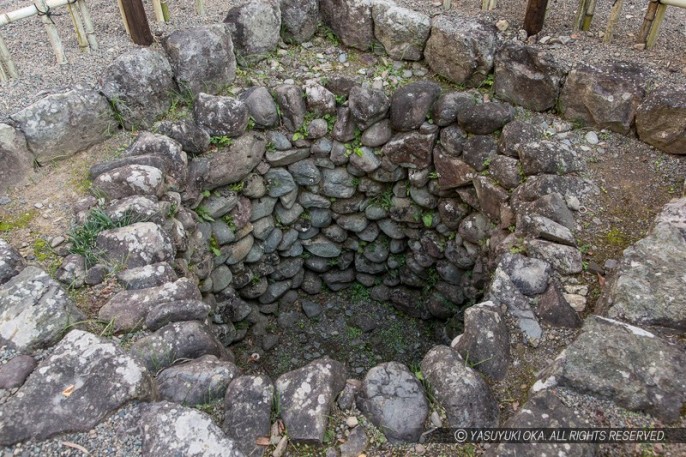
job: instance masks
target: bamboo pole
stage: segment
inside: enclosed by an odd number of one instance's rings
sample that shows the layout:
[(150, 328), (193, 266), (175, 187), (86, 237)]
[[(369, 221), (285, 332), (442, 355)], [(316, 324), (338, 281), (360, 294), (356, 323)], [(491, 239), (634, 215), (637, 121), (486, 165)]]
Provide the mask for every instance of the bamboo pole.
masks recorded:
[(11, 58), (11, 56), (2, 36), (0, 36), (0, 62), (5, 68), (9, 77), (12, 78), (18, 78), (19, 76), (16, 67)]
[(206, 14), (204, 0), (196, 0), (195, 2), (197, 13), (199, 16), (204, 17)]
[(162, 4), (161, 0), (152, 0), (153, 8), (155, 16), (157, 22), (164, 22), (164, 14), (162, 8)]
[[(5, 13), (0, 14), (0, 27), (17, 21), (26, 18), (33, 16), (38, 14), (38, 9), (35, 5), (31, 5), (11, 12)], [(68, 4), (70, 0), (50, 0), (46, 2), (48, 7), (52, 9)]]
[(623, 6), (623, 0), (615, 0), (611, 10), (608, 22), (603, 40), (606, 43), (610, 43), (612, 36), (614, 28), (619, 18), (620, 13)]
[(482, 0), (482, 10), (486, 11), (490, 11), (495, 9), (496, 7), (496, 0)]
[(591, 23), (593, 18), (596, 5), (596, 0), (581, 0), (579, 9), (579, 13), (577, 17), (577, 28), (584, 31), (589, 31)]
[(74, 3), (68, 3), (67, 8), (73, 24), (77, 38), (78, 44), (82, 52), (90, 52), (90, 50), (84, 26), (81, 17), (78, 5), (75, 0)]
[(651, 49), (654, 45), (658, 37), (661, 23), (663, 20), (668, 5), (660, 4), (659, 3), (656, 13), (646, 40), (646, 48)]
[(131, 34), (123, 5), (122, 0), (118, 0), (118, 4), (121, 16), (122, 16), (122, 21), (124, 25), (127, 34), (131, 39)]
[(96, 39), (95, 32), (93, 24), (88, 7), (85, 0), (77, 0), (77, 4), (78, 4), (83, 21), (84, 26), (87, 40), (90, 48), (93, 50), (98, 50), (98, 44)]
[(170, 16), (167, 0), (160, 0), (163, 16), (164, 23), (169, 22)]
[(50, 42), (52, 46), (58, 64), (66, 64), (67, 62), (61, 40), (56, 27), (49, 15), (50, 9), (45, 0), (35, 0), (34, 4), (43, 23)]
[(443, 6), (444, 10), (449, 10), (451, 8), (451, 4), (452, 0), (444, 0)]
[(2, 62), (0, 62), (0, 83), (5, 82), (7, 82), (9, 79), (3, 67)]

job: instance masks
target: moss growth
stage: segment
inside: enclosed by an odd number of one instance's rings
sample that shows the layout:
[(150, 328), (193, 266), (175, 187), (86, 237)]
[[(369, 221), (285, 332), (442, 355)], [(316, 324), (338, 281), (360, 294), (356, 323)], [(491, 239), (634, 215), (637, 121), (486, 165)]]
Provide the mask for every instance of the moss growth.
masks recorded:
[(8, 232), (13, 230), (26, 228), (29, 224), (35, 217), (37, 213), (35, 210), (31, 210), (15, 217), (3, 218), (0, 222), (0, 232)]

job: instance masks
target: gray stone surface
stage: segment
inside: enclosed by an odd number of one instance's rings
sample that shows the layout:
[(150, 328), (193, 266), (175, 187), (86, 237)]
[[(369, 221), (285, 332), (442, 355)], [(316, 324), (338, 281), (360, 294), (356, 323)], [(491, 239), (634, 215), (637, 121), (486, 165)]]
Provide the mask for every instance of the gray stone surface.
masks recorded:
[(368, 50), (371, 47), (374, 36), (373, 30), (372, 7), (372, 2), (368, 0), (320, 0), (320, 14), (322, 21), (326, 26), (330, 27), (343, 44), (364, 51)]
[(585, 63), (578, 63), (572, 70), (567, 77), (560, 96), (560, 108), (564, 118), (598, 128), (606, 128), (612, 131), (625, 134), (629, 133), (635, 117), (637, 109), (645, 94), (644, 84), (645, 76), (640, 66), (619, 62), (597, 66), (592, 66)]
[(394, 60), (404, 60), (417, 61), (423, 57), (423, 51), (431, 29), (430, 16), (410, 9), (399, 7), (390, 1), (379, 1), (372, 4), (372, 15), (374, 23), (374, 35), (377, 40), (382, 43), (387, 54)]
[(684, 236), (686, 229), (686, 199), (682, 198), (668, 203), (656, 218), (654, 225), (647, 237), (626, 249), (618, 268), (608, 282), (598, 303), (598, 312), (614, 319), (619, 319), (638, 325), (659, 325), (685, 331), (686, 327), (686, 310), (681, 299), (686, 291), (683, 276), (686, 247)]
[(143, 289), (162, 285), (162, 284), (176, 281), (178, 278), (172, 267), (166, 261), (154, 264), (146, 265), (142, 267), (127, 269), (117, 274), (117, 278), (120, 284), (127, 290)]
[(560, 175), (582, 170), (582, 166), (581, 162), (575, 151), (565, 145), (548, 141), (540, 141), (521, 144), (517, 149), (521, 165), (523, 170), (526, 175), (548, 174), (556, 174)]
[(508, 253), (503, 256), (499, 265), (517, 287), (524, 295), (531, 296), (542, 294), (548, 288), (548, 282), (551, 272), (551, 265), (544, 261), (519, 254), (512, 254)]
[(209, 403), (218, 399), (223, 399), (229, 385), (239, 374), (238, 368), (231, 362), (218, 360), (214, 355), (206, 355), (197, 359), (172, 366), (160, 372), (156, 378), (157, 390), (162, 400), (189, 406)]
[(36, 102), (17, 113), (10, 116), (24, 135), (30, 149), (38, 161), (44, 163), (54, 159), (68, 157), (103, 141), (116, 132), (116, 123), (107, 100), (95, 90), (75, 89), (67, 92), (50, 95)]
[(177, 87), (173, 79), (173, 73), (170, 63), (163, 54), (146, 47), (142, 47), (122, 54), (108, 67), (101, 81), (101, 91), (120, 114), (126, 129), (149, 128), (159, 116), (167, 112)]
[(135, 195), (149, 195), (160, 196), (164, 190), (164, 173), (158, 168), (146, 165), (133, 165), (126, 165), (101, 174), (93, 181), (92, 186), (95, 191), (109, 200), (118, 199)]
[(383, 90), (374, 89), (368, 86), (364, 85), (362, 86), (355, 86), (350, 90), (348, 104), (353, 118), (360, 127), (363, 130), (386, 117), (390, 106), (390, 101)]
[(248, 110), (244, 102), (232, 97), (222, 96), (215, 96), (204, 93), (199, 93), (195, 101), (193, 107), (193, 113), (196, 123), (203, 128), (212, 136), (220, 136), (237, 137), (243, 134), (246, 130), (248, 124), (249, 116)]
[(28, 355), (19, 355), (14, 357), (5, 363), (0, 365), (0, 390), (5, 389), (13, 389), (21, 387), (27, 378), (35, 368), (38, 365), (34, 358)]
[(154, 127), (160, 134), (165, 135), (175, 140), (181, 144), (183, 150), (191, 154), (201, 154), (207, 151), (210, 146), (210, 135), (191, 120), (183, 119), (176, 121), (164, 121), (157, 123)]
[(33, 174), (33, 165), (35, 157), (28, 147), (24, 134), (19, 130), (9, 125), (0, 123), (0, 163), (4, 164), (0, 171), (0, 191), (5, 191), (9, 188), (23, 183), (28, 178)]
[(280, 2), (273, 0), (261, 0), (245, 3), (230, 9), (224, 21), (231, 33), (238, 62), (241, 66), (251, 65), (265, 59), (269, 53), (275, 50), (279, 40), (281, 25), (281, 17)]
[(10, 398), (0, 410), (0, 445), (8, 445), (31, 438), (41, 440), (62, 432), (88, 431), (110, 414), (132, 400), (146, 401), (152, 398), (152, 387), (149, 376), (145, 368), (116, 345), (104, 339), (80, 330), (71, 330), (55, 348), (52, 354), (43, 361), (20, 389), (21, 394)]
[(414, 374), (410, 372), (406, 366), (397, 362), (388, 362), (374, 367), (367, 372), (356, 400), (357, 406), (370, 421), (384, 433), (391, 443), (416, 442), (424, 430), (424, 423), (428, 415), (429, 410), (423, 387)]
[(533, 311), (527, 297), (522, 294), (509, 277), (501, 268), (497, 268), (486, 298), (501, 306), (505, 305), (509, 314), (513, 316), (516, 320), (519, 328), (525, 337), (526, 341), (536, 344), (542, 336), (543, 332)]
[(435, 142), (438, 136), (437, 132), (423, 133), (415, 131), (403, 132), (395, 134), (388, 143), (386, 143), (382, 149), (382, 155), (386, 156), (392, 163), (408, 168), (424, 168), (430, 166)]
[(673, 87), (664, 87), (650, 92), (638, 109), (636, 115), (636, 127), (639, 138), (643, 141), (665, 152), (672, 154), (686, 154), (686, 90)]
[(78, 254), (70, 254), (63, 259), (62, 263), (55, 273), (55, 279), (56, 279), (66, 286), (72, 288), (78, 288), (83, 287), (86, 275), (85, 258)]
[(145, 316), (145, 325), (149, 330), (154, 331), (172, 322), (196, 320), (203, 321), (208, 317), (211, 307), (206, 303), (196, 299), (183, 299), (160, 303), (151, 307)]
[(171, 190), (179, 192), (185, 190), (187, 175), (187, 167), (188, 161), (186, 153), (182, 149), (181, 144), (174, 140), (166, 136), (147, 132), (141, 132), (136, 138), (134, 142), (126, 149), (122, 155), (125, 158), (141, 156), (151, 156), (159, 158), (163, 166), (162, 170), (165, 174), (165, 181)]
[(400, 88), (395, 91), (391, 99), (390, 118), (392, 128), (397, 131), (407, 131), (417, 129), (424, 123), (434, 103), (440, 94), (441, 90), (439, 85), (430, 81), (419, 81), (407, 85)]
[(240, 98), (246, 105), (250, 116), (255, 123), (256, 127), (268, 128), (276, 126), (279, 120), (279, 117), (276, 104), (274, 100), (266, 87), (260, 86), (248, 88), (240, 94)]
[(464, 110), (458, 114), (458, 121), (460, 126), (467, 132), (479, 135), (488, 135), (502, 128), (508, 123), (514, 119), (514, 108), (508, 104), (497, 102), (489, 102), (475, 105)]
[(265, 375), (255, 376), (240, 376), (231, 383), (226, 391), (224, 403), (224, 419), (222, 428), (228, 437), (236, 441), (238, 448), (247, 456), (262, 456), (266, 448), (255, 443), (258, 438), (270, 436), (271, 416), (274, 393), (274, 386), (270, 379)]
[(498, 404), (489, 387), (480, 374), (469, 367), (457, 352), (446, 346), (435, 346), (426, 355), (421, 363), (422, 372), (424, 377), (432, 388), (435, 397), (439, 403), (446, 411), (449, 427), (497, 427), (499, 414)]
[(151, 222), (140, 222), (128, 226), (104, 231), (97, 235), (96, 247), (101, 253), (103, 260), (117, 264), (122, 264), (129, 268), (142, 266), (160, 262), (173, 261), (175, 254), (175, 249), (167, 233), (158, 225)]
[(77, 309), (61, 286), (42, 270), (33, 266), (27, 266), (19, 273), (0, 287), (0, 343), (20, 351), (32, 351), (50, 346), (59, 341), (64, 331), (69, 325), (84, 319), (84, 315)]
[(531, 390), (535, 391), (560, 385), (608, 399), (629, 410), (646, 412), (668, 423), (677, 421), (686, 398), (686, 354), (650, 332), (621, 322), (601, 317), (593, 316), (586, 320), (581, 334), (544, 372)]
[(280, 376), (276, 382), (276, 389), (281, 410), (281, 416), (287, 429), (290, 440), (295, 443), (322, 443), (330, 414), (329, 410), (333, 403), (335, 398), (345, 386), (346, 374), (345, 368), (341, 363), (326, 357), (312, 362), (304, 367), (291, 371)]
[(24, 261), (20, 254), (8, 243), (4, 240), (0, 238), (0, 285), (1, 285), (8, 281), (19, 273), (24, 267)]
[(225, 360), (229, 357), (223, 346), (212, 333), (208, 327), (198, 321), (183, 321), (169, 324), (150, 335), (137, 340), (131, 347), (131, 353), (141, 361), (153, 373), (170, 366), (178, 359), (194, 359), (209, 354)]
[(503, 379), (509, 367), (510, 361), (510, 338), (509, 331), (501, 315), (500, 307), (491, 302), (483, 302), (467, 309), (464, 314), (464, 332), (458, 342), (453, 348), (462, 356), (468, 366), (472, 366), (476, 370), (496, 380)]
[(317, 29), (319, 21), (319, 4), (318, 0), (281, 0), (281, 37), (284, 42), (291, 44), (298, 44), (309, 40), (315, 33)]
[(152, 403), (142, 417), (140, 424), (143, 432), (142, 455), (146, 457), (166, 457), (175, 456), (198, 457), (244, 457), (234, 440), (227, 438), (219, 427), (213, 423), (212, 418), (206, 414), (194, 409), (167, 402)]
[(556, 270), (562, 274), (574, 274), (582, 272), (582, 256), (578, 249), (574, 247), (559, 244), (541, 240), (530, 240), (526, 242), (527, 248), (527, 252), (533, 257), (546, 261)]
[(302, 89), (298, 86), (290, 84), (283, 84), (273, 88), (275, 95), (276, 101), (281, 111), (282, 122), (289, 131), (294, 132), (298, 130), (303, 124), (307, 108)]
[(425, 53), (425, 59), (434, 72), (458, 84), (464, 83), (470, 86), (478, 86), (486, 77), (492, 68), (497, 44), (497, 30), (493, 25), (478, 21), (439, 15), (432, 19), (431, 34), (426, 44)]
[(163, 39), (162, 44), (166, 52), (172, 67), (176, 81), (182, 91), (189, 90), (195, 95), (202, 92), (212, 94), (218, 93), (235, 80), (236, 65), (233, 44), (229, 30), (224, 24), (187, 28), (175, 31)]

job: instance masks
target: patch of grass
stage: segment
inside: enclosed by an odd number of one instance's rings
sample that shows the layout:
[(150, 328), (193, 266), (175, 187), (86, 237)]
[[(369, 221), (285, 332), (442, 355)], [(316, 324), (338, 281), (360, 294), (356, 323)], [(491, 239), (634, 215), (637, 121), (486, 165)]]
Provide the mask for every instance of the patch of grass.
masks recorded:
[(370, 200), (370, 206), (374, 206), (388, 211), (392, 208), (393, 204), (392, 200), (393, 198), (393, 193), (392, 189), (388, 189), (382, 194), (378, 196), (374, 197)]
[(13, 218), (6, 218), (0, 221), (0, 232), (8, 232), (13, 230), (26, 228), (29, 224), (35, 217), (37, 215), (37, 211), (33, 209)]
[(362, 301), (369, 300), (370, 296), (369, 291), (365, 286), (358, 282), (355, 282), (350, 289), (351, 298), (357, 302)]
[(85, 258), (86, 268), (89, 268), (98, 262), (101, 253), (96, 250), (95, 243), (98, 235), (101, 231), (127, 226), (137, 221), (135, 217), (129, 213), (125, 213), (121, 219), (116, 221), (112, 220), (101, 208), (95, 208), (89, 214), (85, 222), (81, 225), (73, 228), (68, 232), (67, 236), (71, 244), (70, 253), (82, 255)]
[(348, 337), (348, 339), (353, 340), (359, 338), (362, 334), (363, 333), (361, 329), (357, 327), (351, 326), (347, 326), (346, 331), (346, 333)]
[(233, 140), (229, 137), (225, 135), (220, 135), (222, 136), (212, 136), (210, 139), (210, 144), (215, 146), (218, 147), (227, 147), (233, 144)]
[(199, 218), (207, 222), (214, 222), (214, 218), (210, 216), (209, 211), (204, 206), (200, 206), (195, 209), (195, 211)]
[(217, 257), (221, 255), (221, 252), (219, 244), (215, 236), (213, 234), (210, 238), (209, 243), (209, 248), (212, 253)]
[(628, 246), (629, 240), (626, 234), (616, 227), (609, 230), (606, 236), (608, 243), (613, 246), (621, 247)]

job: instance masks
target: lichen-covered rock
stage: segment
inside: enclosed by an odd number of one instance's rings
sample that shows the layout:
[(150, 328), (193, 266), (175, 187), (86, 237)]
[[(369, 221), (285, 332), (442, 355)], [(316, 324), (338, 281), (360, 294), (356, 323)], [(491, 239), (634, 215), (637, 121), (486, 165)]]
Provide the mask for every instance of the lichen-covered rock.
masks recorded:
[(174, 456), (197, 457), (244, 457), (234, 440), (227, 438), (219, 427), (214, 424), (210, 416), (197, 410), (168, 402), (159, 402), (151, 405), (141, 418), (141, 426), (143, 434), (142, 456), (147, 457), (165, 457)]
[(281, 416), (287, 429), (290, 440), (296, 443), (322, 443), (328, 422), (329, 410), (338, 394), (342, 391), (345, 385), (346, 373), (345, 367), (340, 363), (327, 357), (313, 361), (304, 367), (286, 373), (278, 378), (275, 384), (281, 410)]
[(224, 398), (228, 386), (239, 374), (238, 368), (231, 362), (218, 360), (214, 355), (206, 355), (197, 359), (184, 363), (172, 366), (159, 373), (156, 378), (157, 388), (161, 398), (163, 400), (190, 406), (209, 403), (217, 399)]
[(243, 102), (236, 98), (224, 96), (215, 96), (204, 93), (200, 93), (194, 103), (193, 110), (194, 118), (198, 125), (205, 129), (212, 136), (220, 136), (237, 137), (242, 135), (246, 131), (249, 118), (249, 114), (247, 108)]
[(110, 200), (119, 199), (135, 195), (150, 195), (161, 196), (164, 190), (164, 173), (158, 168), (146, 165), (135, 165), (125, 165), (103, 173), (96, 177), (92, 184), (94, 191)]
[(274, 397), (274, 385), (267, 376), (261, 375), (259, 376), (242, 376), (233, 380), (226, 391), (224, 403), (224, 419), (222, 428), (228, 437), (236, 441), (238, 448), (247, 456), (262, 456), (267, 447), (256, 445), (257, 438), (270, 436), (272, 405)]
[(367, 372), (356, 400), (357, 406), (368, 419), (384, 433), (391, 443), (417, 442), (424, 429), (424, 424), (429, 412), (428, 404), (423, 387), (413, 373), (404, 365), (397, 362), (389, 362), (374, 367)]
[(172, 267), (166, 262), (159, 262), (161, 263), (147, 265), (140, 267), (127, 269), (117, 274), (117, 279), (122, 286), (127, 290), (144, 289), (159, 286), (166, 283), (175, 282), (178, 278)]
[(521, 144), (516, 148), (519, 157), (523, 172), (527, 175), (548, 174), (556, 174), (560, 175), (582, 170), (581, 161), (575, 151), (561, 143), (557, 143), (549, 141), (538, 141)]
[(495, 77), (494, 92), (498, 97), (515, 105), (536, 111), (545, 111), (555, 107), (560, 91), (563, 80), (569, 70), (568, 66), (558, 61), (549, 53), (540, 49), (516, 43), (506, 43), (497, 53), (495, 59)]
[(390, 101), (383, 90), (374, 89), (368, 86), (355, 86), (350, 90), (349, 99), (349, 107), (353, 118), (362, 130), (385, 118), (390, 106)]
[(436, 170), (438, 174), (438, 184), (441, 189), (449, 189), (464, 186), (471, 183), (478, 174), (476, 170), (462, 160), (449, 155), (445, 153), (445, 149), (441, 147), (434, 148), (433, 159)]
[(390, 119), (392, 128), (397, 131), (407, 131), (419, 128), (425, 121), (434, 103), (440, 95), (441, 90), (438, 84), (428, 81), (419, 81), (399, 88), (394, 93), (391, 100), (390, 113)]
[(458, 114), (458, 121), (460, 126), (467, 132), (479, 135), (488, 135), (502, 128), (508, 123), (514, 119), (514, 109), (507, 103), (492, 102), (488, 103), (481, 103), (465, 109)]
[(409, 168), (423, 168), (427, 167), (431, 164), (433, 151), (435, 142), (438, 136), (437, 131), (424, 133), (416, 131), (398, 133), (392, 137), (390, 141), (383, 146), (382, 151), (382, 155), (386, 156), (392, 163)]
[(548, 262), (556, 270), (563, 274), (575, 274), (582, 272), (582, 257), (580, 251), (574, 247), (563, 245), (542, 240), (529, 240), (527, 243), (527, 251), (531, 256)]
[(319, 20), (319, 0), (281, 0), (281, 37), (285, 43), (294, 44), (298, 44), (307, 41), (314, 36), (318, 26)]
[(686, 291), (683, 275), (686, 250), (686, 242), (683, 235), (686, 225), (686, 199), (682, 198), (671, 202), (665, 206), (656, 218), (654, 226), (646, 237), (626, 249), (616, 273), (611, 277), (598, 303), (598, 312), (614, 319), (619, 319), (638, 325), (659, 325), (683, 331), (686, 330), (686, 311), (681, 298)]
[(0, 123), (0, 162), (4, 165), (0, 169), (0, 191), (5, 191), (7, 188), (21, 184), (32, 174), (35, 156), (28, 148), (25, 136), (21, 131), (9, 125)]
[(114, 411), (133, 400), (148, 401), (152, 396), (152, 388), (149, 375), (145, 368), (115, 344), (85, 331), (73, 330), (64, 337), (51, 354), (36, 369), (20, 389), (21, 394), (10, 398), (0, 410), (0, 445), (9, 445), (31, 438), (41, 440), (62, 432), (88, 431)]
[(65, 328), (74, 323), (84, 319), (83, 314), (76, 308), (60, 285), (42, 270), (33, 266), (28, 266), (0, 287), (0, 343), (20, 351), (31, 351), (49, 346), (56, 343), (62, 336)]
[(246, 105), (250, 116), (253, 120), (256, 127), (269, 128), (276, 126), (279, 121), (278, 109), (274, 100), (266, 87), (261, 86), (259, 87), (251, 87), (242, 92), (239, 97)]
[(4, 284), (19, 273), (24, 267), (24, 261), (20, 254), (8, 243), (4, 240), (0, 238), (0, 285)]
[(189, 278), (182, 278), (175, 282), (144, 289), (121, 291), (114, 295), (98, 312), (98, 318), (105, 322), (112, 322), (113, 329), (120, 331), (130, 331), (141, 326), (145, 321), (146, 315), (159, 305), (180, 300), (200, 300), (201, 296), (197, 287)]
[(158, 262), (173, 261), (175, 254), (175, 249), (167, 233), (157, 224), (150, 222), (140, 222), (125, 227), (103, 231), (96, 238), (96, 248), (102, 253), (102, 257), (107, 261), (125, 265), (129, 268), (138, 267)]
[(233, 43), (227, 26), (223, 24), (188, 28), (174, 31), (161, 42), (166, 52), (172, 67), (176, 81), (182, 91), (188, 90), (195, 95), (201, 92), (216, 94), (234, 81), (236, 69), (236, 59), (234, 55)]
[(664, 152), (682, 155), (686, 154), (686, 91), (682, 88), (664, 87), (650, 92), (638, 109), (636, 115), (636, 126), (638, 135), (641, 140)]
[(499, 414), (498, 404), (489, 387), (480, 374), (470, 368), (456, 351), (446, 346), (436, 346), (429, 351), (421, 362), (422, 374), (432, 388), (435, 396), (439, 403), (447, 411), (448, 423), (451, 427), (497, 427)]
[(542, 260), (532, 258), (519, 254), (512, 254), (508, 253), (503, 256), (499, 265), (521, 292), (527, 296), (533, 296), (541, 294), (547, 289), (550, 275), (552, 271), (550, 264)]
[(434, 72), (458, 84), (464, 83), (470, 86), (477, 86), (483, 81), (492, 69), (497, 45), (497, 29), (492, 25), (480, 21), (459, 19), (445, 15), (439, 15), (432, 19), (431, 33), (426, 45), (424, 54), (427, 62)]
[(586, 320), (581, 334), (544, 372), (540, 380), (532, 387), (533, 392), (559, 385), (608, 399), (630, 410), (647, 412), (667, 422), (677, 421), (686, 398), (686, 355), (676, 347), (667, 343), (657, 336), (640, 328), (607, 318), (592, 316)]
[(136, 138), (132, 144), (126, 149), (122, 155), (123, 158), (142, 156), (154, 156), (159, 158), (163, 164), (162, 170), (165, 174), (165, 182), (168, 184), (169, 190), (178, 191), (185, 190), (186, 185), (188, 160), (186, 154), (182, 149), (181, 144), (174, 140), (166, 136), (147, 132), (142, 132)]
[(276, 101), (280, 108), (283, 123), (286, 128), (293, 132), (297, 131), (302, 125), (304, 121), (307, 108), (304, 98), (303, 90), (298, 86), (287, 84), (283, 84), (274, 88)]
[(605, 128), (623, 134), (628, 134), (632, 127), (637, 110), (645, 94), (644, 84), (645, 78), (642, 70), (637, 65), (617, 62), (595, 67), (584, 63), (578, 63), (567, 77), (560, 96), (560, 108), (564, 118), (599, 128)]
[(225, 348), (216, 338), (208, 327), (197, 321), (185, 321), (168, 324), (150, 335), (137, 340), (131, 347), (132, 354), (142, 361), (152, 373), (171, 366), (177, 359), (195, 359), (207, 354), (213, 355), (222, 360), (227, 360), (229, 356)]
[(374, 35), (372, 13), (372, 2), (369, 0), (321, 0), (319, 5), (322, 22), (331, 29), (335, 34), (345, 45), (364, 51), (368, 50), (372, 45)]
[(281, 19), (280, 2), (275, 0), (259, 0), (245, 3), (230, 9), (224, 21), (231, 33), (238, 61), (241, 66), (254, 64), (266, 58), (269, 53), (275, 50), (279, 40), (281, 25)]
[(395, 60), (405, 60), (416, 61), (422, 58), (425, 45), (431, 29), (431, 21), (429, 16), (410, 9), (399, 7), (390, 1), (378, 1), (373, 3), (372, 12), (374, 23), (374, 34), (376, 39), (381, 42), (388, 55)]
[(170, 63), (164, 55), (149, 48), (143, 47), (125, 53), (118, 57), (107, 69), (101, 83), (102, 92), (120, 115), (126, 129), (149, 128), (159, 116), (169, 111), (174, 94), (177, 90)]
[(486, 297), (497, 305), (502, 306), (506, 306), (508, 312), (517, 322), (518, 327), (524, 335), (526, 341), (532, 343), (537, 344), (543, 333), (542, 329), (532, 309), (528, 298), (522, 294), (502, 268), (498, 267), (495, 272), (494, 277)]
[(488, 301), (473, 306), (467, 309), (464, 314), (464, 325), (465, 331), (453, 347), (469, 364), (473, 364), (474, 369), (496, 380), (504, 378), (510, 363), (510, 333), (501, 315), (500, 309), (492, 302)]
[(55, 273), (55, 278), (63, 284), (71, 288), (78, 288), (83, 287), (86, 274), (85, 259), (82, 255), (76, 254), (70, 254), (64, 258), (61, 265)]
[(36, 102), (10, 117), (25, 136), (29, 148), (39, 162), (47, 162), (54, 159), (68, 157), (103, 141), (116, 132), (116, 123), (111, 109), (106, 99), (95, 90), (76, 89), (63, 93), (50, 95)]
[(154, 196), (140, 196), (136, 195), (112, 201), (104, 207), (103, 211), (114, 223), (122, 223), (133, 220), (138, 221), (148, 221), (163, 224), (166, 214), (162, 214), (160, 204)]

